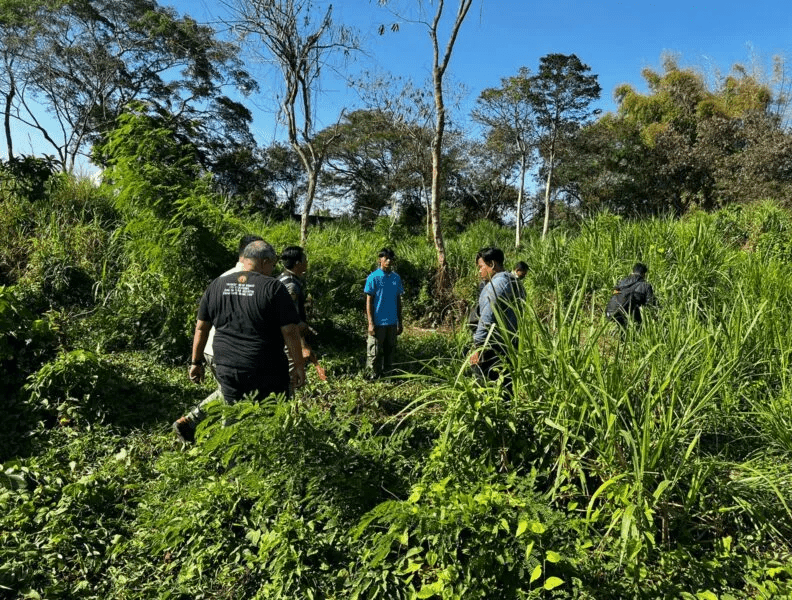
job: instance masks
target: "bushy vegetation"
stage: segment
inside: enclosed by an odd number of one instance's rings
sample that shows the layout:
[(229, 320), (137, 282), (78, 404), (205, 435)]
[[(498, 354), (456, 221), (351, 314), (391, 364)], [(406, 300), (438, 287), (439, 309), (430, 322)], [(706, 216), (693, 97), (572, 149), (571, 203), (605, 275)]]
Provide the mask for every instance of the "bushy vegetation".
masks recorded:
[[(4, 184), (0, 198), (2, 282), (0, 289), (0, 402), (8, 421), (0, 436), (0, 597), (51, 598), (792, 598), (792, 331), (787, 324), (792, 305), (792, 215), (771, 202), (637, 223), (606, 212), (542, 240), (530, 230), (519, 253), (510, 244), (512, 232), (482, 221), (447, 239), (456, 302), (439, 307), (433, 298), (434, 248), (421, 236), (411, 236), (384, 221), (368, 229), (340, 222), (313, 229), (307, 247), (317, 349), (330, 377), (323, 383), (314, 374), (292, 402), (278, 398), (211, 407), (192, 447), (181, 448), (169, 428), (169, 423), (213, 388), (189, 384), (184, 372), (197, 300), (210, 278), (234, 259), (235, 240), (244, 232), (259, 233), (279, 248), (298, 241), (299, 224), (237, 218), (204, 187), (175, 185), (165, 210), (44, 172), (41, 197)], [(514, 397), (503, 396), (503, 380), (482, 386), (466, 370), (469, 337), (459, 323), (476, 289), (475, 251), (488, 243), (505, 248), (508, 264), (524, 259), (529, 264), (519, 346), (508, 359)], [(364, 352), (363, 282), (383, 244), (395, 247), (406, 290), (407, 331), (399, 343), (400, 378), (369, 383), (360, 376)], [(623, 339), (602, 316), (612, 285), (638, 260), (645, 262), (660, 305)], [(131, 162), (118, 161), (127, 191), (147, 183)]]

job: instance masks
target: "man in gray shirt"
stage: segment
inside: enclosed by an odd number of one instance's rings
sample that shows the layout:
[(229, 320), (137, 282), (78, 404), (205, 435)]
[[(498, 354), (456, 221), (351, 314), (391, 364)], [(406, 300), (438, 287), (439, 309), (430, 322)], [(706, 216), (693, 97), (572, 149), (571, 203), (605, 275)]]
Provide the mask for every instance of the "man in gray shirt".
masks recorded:
[[(509, 344), (514, 345), (518, 321), (517, 311), (525, 299), (525, 292), (522, 284), (512, 273), (503, 269), (504, 255), (502, 249), (491, 247), (481, 248), (475, 257), (481, 279), (485, 284), (479, 296), (479, 307), (480, 315), (473, 339), (475, 350), (470, 359), (471, 364), (479, 377), (491, 380), (497, 379), (499, 372), (498, 368)], [(506, 336), (497, 326), (498, 316), (505, 326)]]

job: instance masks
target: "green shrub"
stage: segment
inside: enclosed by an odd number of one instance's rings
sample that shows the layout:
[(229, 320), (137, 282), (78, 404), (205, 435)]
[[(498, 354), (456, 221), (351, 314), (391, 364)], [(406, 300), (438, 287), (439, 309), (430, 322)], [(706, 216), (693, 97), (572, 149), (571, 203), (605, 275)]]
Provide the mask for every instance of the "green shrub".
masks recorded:
[(353, 532), (361, 547), (357, 552), (357, 560), (344, 575), (349, 577), (346, 594), (351, 598), (384, 599), (441, 597), (450, 599), (542, 597), (545, 590), (561, 590), (565, 583), (571, 592), (570, 576), (574, 571), (560, 547), (570, 528), (565, 516), (548, 510), (545, 504), (527, 489), (515, 489), (513, 479), (510, 485), (488, 481), (459, 485), (450, 478), (414, 486), (408, 500), (384, 502), (364, 516)]
[(52, 361), (44, 365), (35, 373), (31, 375), (25, 389), (28, 395), (27, 402), (52, 423), (57, 422), (61, 424), (84, 425), (103, 421), (114, 403), (122, 401), (124, 386), (114, 367), (95, 353), (83, 350), (74, 350), (62, 353)]
[(50, 156), (41, 157), (27, 156), (18, 156), (6, 161), (0, 160), (0, 181), (3, 187), (11, 191), (19, 197), (26, 198), (33, 201), (43, 199), (47, 195), (49, 185), (53, 180), (57, 182), (56, 170), (57, 168), (54, 157)]
[(27, 376), (35, 371), (56, 352), (57, 344), (56, 331), (48, 317), (40, 318), (27, 308), (12, 287), (0, 286), (0, 411), (6, 415), (14, 415), (0, 431), (0, 460), (4, 460), (19, 448), (32, 425), (33, 415), (23, 408), (20, 391)]

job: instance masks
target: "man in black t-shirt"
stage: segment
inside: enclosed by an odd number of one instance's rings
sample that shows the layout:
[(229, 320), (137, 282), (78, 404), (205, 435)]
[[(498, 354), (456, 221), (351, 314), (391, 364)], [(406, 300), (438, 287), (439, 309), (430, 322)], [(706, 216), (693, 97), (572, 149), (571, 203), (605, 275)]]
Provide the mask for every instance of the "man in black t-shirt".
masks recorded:
[[(290, 376), (293, 389), (304, 384), (305, 376), (298, 325), (300, 320), (291, 298), (284, 286), (270, 275), (277, 259), (273, 248), (265, 241), (255, 241), (246, 247), (242, 256), (243, 270), (220, 277), (213, 281), (201, 299), (193, 342), (192, 359), (189, 375), (192, 381), (200, 382), (204, 377), (203, 352), (210, 329), (215, 327), (214, 346), (216, 375), (226, 402), (235, 403), (248, 394), (257, 394), (261, 399), (269, 395), (289, 392), (290, 375), (284, 344), (295, 366)], [(182, 418), (174, 424), (174, 428), (183, 440), (190, 441), (194, 430), (194, 423), (182, 424)]]

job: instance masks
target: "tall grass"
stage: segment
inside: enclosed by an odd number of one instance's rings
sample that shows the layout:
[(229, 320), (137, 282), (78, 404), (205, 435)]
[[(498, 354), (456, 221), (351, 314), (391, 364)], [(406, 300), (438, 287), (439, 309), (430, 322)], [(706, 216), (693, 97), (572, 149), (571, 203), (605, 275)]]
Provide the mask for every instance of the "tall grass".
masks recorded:
[[(600, 553), (612, 554), (638, 579), (641, 570), (629, 570), (666, 550), (694, 542), (714, 545), (719, 535), (772, 543), (792, 536), (792, 472), (789, 368), (792, 336), (788, 323), (791, 287), (784, 258), (730, 248), (712, 216), (699, 215), (681, 222), (661, 218), (647, 223), (622, 225), (616, 217), (603, 215), (583, 225), (579, 236), (558, 235), (544, 244), (529, 238), (524, 252), (532, 268), (525, 283), (530, 295), (519, 323), (518, 342), (505, 359), (515, 392), (512, 402), (505, 401), (498, 382), (480, 388), (464, 376), (464, 363), (444, 384), (449, 400), (435, 461), (441, 465), (436, 473), (465, 478), (473, 473), (507, 471), (533, 476), (553, 506), (570, 506), (584, 519)], [(613, 283), (638, 259), (647, 263), (660, 307), (646, 310), (643, 327), (630, 329), (624, 339), (604, 317), (603, 309)]]

